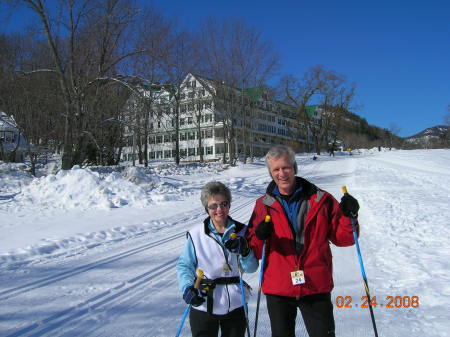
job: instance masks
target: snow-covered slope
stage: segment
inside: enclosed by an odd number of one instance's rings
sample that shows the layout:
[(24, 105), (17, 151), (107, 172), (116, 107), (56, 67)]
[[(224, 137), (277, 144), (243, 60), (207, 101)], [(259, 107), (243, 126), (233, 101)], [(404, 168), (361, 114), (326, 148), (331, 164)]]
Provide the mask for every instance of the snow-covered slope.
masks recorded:
[[(174, 265), (185, 241), (185, 231), (203, 219), (205, 215), (199, 200), (199, 190), (209, 180), (220, 180), (227, 184), (233, 192), (232, 216), (245, 223), (250, 216), (255, 199), (264, 192), (269, 179), (263, 160), (231, 168), (215, 164), (174, 166), (166, 163), (146, 168), (111, 168), (75, 169), (54, 174), (41, 174), (41, 178), (33, 178), (18, 165), (0, 164), (0, 336), (174, 336), (185, 306), (177, 289)], [(450, 277), (447, 271), (450, 264), (450, 248), (446, 241), (449, 236), (450, 150), (378, 151), (366, 150), (352, 156), (320, 157), (314, 162), (309, 155), (298, 155), (299, 174), (340, 198), (342, 185), (347, 185), (349, 191), (360, 201), (361, 249), (371, 292), (379, 305), (374, 309), (379, 335), (396, 337), (425, 336), (446, 336), (450, 329), (446, 301), (450, 295)], [(373, 336), (369, 310), (360, 306), (365, 293), (355, 247), (341, 248), (333, 247), (335, 288), (332, 297), (338, 300), (335, 311), (337, 337)], [(263, 297), (257, 336), (271, 336)], [(257, 293), (258, 273), (244, 275)], [(249, 302), (251, 327), (255, 317), (256, 295)], [(352, 307), (339, 307), (341, 298), (352, 301)], [(297, 336), (307, 336), (299, 318)], [(188, 321), (182, 335), (189, 336)]]

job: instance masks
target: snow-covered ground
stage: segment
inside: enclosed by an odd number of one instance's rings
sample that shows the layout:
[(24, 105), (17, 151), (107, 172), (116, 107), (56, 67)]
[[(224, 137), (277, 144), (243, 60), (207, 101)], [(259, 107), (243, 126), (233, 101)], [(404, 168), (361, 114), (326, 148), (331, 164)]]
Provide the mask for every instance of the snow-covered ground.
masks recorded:
[[(263, 161), (253, 163), (230, 168), (217, 164), (175, 166), (168, 163), (154, 164), (149, 168), (119, 167), (80, 169), (56, 173), (55, 167), (40, 167), (39, 178), (32, 178), (21, 165), (0, 163), (0, 336), (174, 336), (185, 307), (177, 288), (175, 264), (185, 240), (185, 231), (204, 219), (205, 213), (200, 204), (199, 191), (207, 181), (219, 180), (229, 185), (233, 195), (231, 216), (245, 223), (250, 216), (255, 199), (265, 191), (269, 177)], [(450, 247), (448, 243), (450, 211), (450, 150), (379, 151), (365, 150), (352, 156), (342, 155), (334, 157), (321, 156), (314, 162), (309, 155), (298, 155), (299, 174), (340, 198), (342, 185), (347, 185), (349, 192), (359, 200), (361, 231), (360, 244), (370, 289), (378, 304), (374, 309), (379, 336), (399, 337), (422, 336), (447, 336), (450, 329), (448, 306), (450, 295)], [(365, 293), (355, 247), (341, 248), (333, 247), (335, 287), (332, 298), (351, 300), (352, 307), (335, 307), (336, 331), (339, 337), (374, 336), (368, 308), (360, 308)], [(249, 304), (251, 328), (254, 321), (259, 276), (257, 272), (244, 277), (255, 288)], [(258, 326), (258, 336), (271, 336), (263, 297)], [(302, 322), (298, 319), (297, 336), (306, 336)], [(189, 336), (188, 321), (182, 335)]]

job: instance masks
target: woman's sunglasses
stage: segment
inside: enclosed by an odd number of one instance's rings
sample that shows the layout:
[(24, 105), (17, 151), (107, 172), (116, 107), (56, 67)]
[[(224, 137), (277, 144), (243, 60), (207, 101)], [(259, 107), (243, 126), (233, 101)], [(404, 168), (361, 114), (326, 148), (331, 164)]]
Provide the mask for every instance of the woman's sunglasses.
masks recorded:
[(230, 205), (229, 201), (224, 201), (219, 204), (215, 203), (212, 204), (207, 206), (207, 208), (211, 210), (215, 210), (220, 206), (221, 208), (225, 208), (229, 206)]

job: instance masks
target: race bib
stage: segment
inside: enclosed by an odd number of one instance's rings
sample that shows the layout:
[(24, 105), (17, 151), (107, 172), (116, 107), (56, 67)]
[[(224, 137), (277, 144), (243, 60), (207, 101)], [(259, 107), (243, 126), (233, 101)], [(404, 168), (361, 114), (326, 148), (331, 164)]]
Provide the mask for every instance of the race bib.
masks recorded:
[(304, 272), (302, 270), (299, 270), (291, 272), (291, 277), (293, 285), (297, 285), (304, 284), (305, 282)]

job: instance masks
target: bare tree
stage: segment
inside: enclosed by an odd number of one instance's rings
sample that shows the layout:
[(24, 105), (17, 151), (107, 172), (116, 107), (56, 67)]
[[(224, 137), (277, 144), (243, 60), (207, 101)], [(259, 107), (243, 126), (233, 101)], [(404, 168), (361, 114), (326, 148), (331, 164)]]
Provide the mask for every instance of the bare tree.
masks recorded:
[(49, 78), (43, 73), (27, 78), (23, 77), (16, 69), (29, 70), (38, 65), (44, 64), (48, 58), (48, 54), (40, 41), (33, 41), (30, 34), (11, 34), (10, 36), (0, 35), (0, 109), (14, 116), (19, 132), (18, 137), (27, 144), (27, 148), (32, 150), (26, 151), (32, 165), (35, 163), (32, 158), (45, 154), (50, 150), (54, 152), (58, 150), (62, 134), (56, 118), (62, 106), (57, 94), (57, 83), (54, 77)]
[[(257, 87), (264, 84), (274, 73), (277, 69), (279, 59), (270, 42), (263, 40), (259, 33), (245, 24), (243, 20), (225, 20), (219, 24), (214, 19), (207, 19), (202, 24), (199, 31), (200, 50), (203, 58), (203, 72), (215, 83), (214, 98), (216, 106), (220, 110), (215, 117), (217, 122), (221, 123), (224, 142), (224, 162), (227, 150), (231, 162), (235, 161), (240, 151), (245, 158), (252, 153), (252, 147), (248, 142), (253, 138), (251, 130), (255, 114), (252, 111), (248, 97), (245, 89)], [(236, 128), (239, 128), (240, 140), (237, 139)], [(242, 143), (241, 149), (237, 147)]]
[(240, 120), (242, 125), (240, 134), (242, 138), (242, 153), (245, 159), (248, 154), (251, 158), (253, 155), (252, 138), (253, 140), (252, 127), (256, 115), (252, 107), (251, 101), (246, 93), (246, 89), (263, 86), (266, 82), (274, 73), (277, 69), (279, 60), (278, 56), (270, 42), (263, 40), (258, 32), (247, 26), (242, 20), (235, 20), (231, 22), (231, 43), (230, 47), (232, 66), (231, 82), (230, 84), (239, 88), (240, 86)]
[(104, 116), (100, 113), (108, 109), (103, 109), (102, 104), (112, 102), (103, 100), (104, 96), (112, 93), (108, 90), (112, 84), (120, 84), (128, 88), (126, 81), (128, 75), (121, 74), (121, 67), (125, 60), (139, 54), (143, 50), (130, 48), (130, 35), (129, 27), (132, 21), (136, 19), (138, 11), (131, 1), (125, 0), (100, 0), (96, 1), (78, 0), (67, 0), (58, 2), (57, 8), (50, 8), (47, 3), (37, 0), (18, 0), (13, 2), (32, 11), (39, 19), (42, 34), (46, 39), (49, 52), (53, 64), (47, 68), (37, 67), (25, 73), (31, 76), (41, 73), (52, 76), (59, 82), (59, 96), (64, 105), (62, 116), (64, 120), (63, 151), (62, 169), (68, 169), (74, 164), (81, 164), (86, 158), (89, 144), (97, 143), (95, 134)]
[(165, 88), (169, 91), (171, 106), (168, 111), (173, 121), (175, 149), (175, 157), (174, 159), (177, 166), (180, 162), (180, 129), (181, 107), (181, 103), (186, 86), (184, 80), (189, 72), (196, 72), (199, 61), (196, 42), (186, 30), (180, 32), (176, 32), (171, 40), (171, 44), (166, 50), (167, 52), (161, 61), (166, 80)]
[(299, 139), (304, 138), (306, 142), (306, 150), (310, 151), (309, 137), (314, 139), (317, 149), (319, 140), (320, 127), (316, 118), (307, 110), (307, 106), (310, 102), (313, 96), (319, 93), (323, 85), (323, 81), (322, 76), (323, 70), (322, 66), (316, 66), (311, 68), (308, 72), (304, 74), (303, 78), (300, 80), (291, 75), (286, 75), (280, 80), (279, 89), (282, 98), (287, 103), (295, 106), (297, 110), (297, 122), (299, 126), (298, 130), (298, 134), (293, 136)]
[(139, 161), (148, 167), (148, 152), (149, 136), (154, 130), (150, 128), (151, 121), (156, 117), (169, 110), (168, 101), (159, 102), (165, 100), (164, 91), (164, 86), (160, 85), (167, 80), (167, 75), (164, 70), (163, 64), (168, 60), (168, 55), (167, 50), (172, 46), (175, 27), (174, 23), (163, 17), (154, 7), (150, 6), (143, 10), (141, 14), (145, 19), (138, 21), (136, 25), (137, 37), (135, 41), (135, 49), (143, 48), (146, 51), (131, 59), (130, 65), (136, 73), (140, 74), (140, 78), (133, 79), (140, 84), (140, 88), (137, 93), (134, 93), (134, 99), (140, 101), (140, 108), (132, 113), (129, 117), (133, 118), (133, 138), (137, 144)]
[(397, 139), (401, 129), (396, 123), (391, 123), (388, 130), (387, 137), (388, 145), (390, 151), (396, 144), (396, 137)]
[[(347, 85), (345, 77), (332, 70), (326, 70), (320, 64), (309, 69), (300, 80), (291, 75), (286, 76), (281, 79), (278, 89), (282, 95), (282, 99), (286, 102), (294, 105), (297, 109), (297, 120), (299, 127), (299, 133), (295, 136), (300, 139), (305, 139), (307, 152), (310, 150), (309, 138), (313, 140), (316, 153), (320, 155), (322, 146), (329, 147), (331, 142), (333, 149), (336, 142), (337, 133), (342, 126), (342, 117), (349, 108), (355, 93), (355, 84)], [(310, 106), (313, 101), (316, 105)]]
[(346, 127), (346, 116), (350, 109), (355, 95), (356, 84), (352, 83), (348, 86), (343, 83), (331, 91), (328, 103), (324, 108), (323, 120), (322, 125), (324, 128), (324, 145), (328, 147), (330, 154), (334, 156), (334, 152), (336, 148), (339, 135), (345, 131)]

